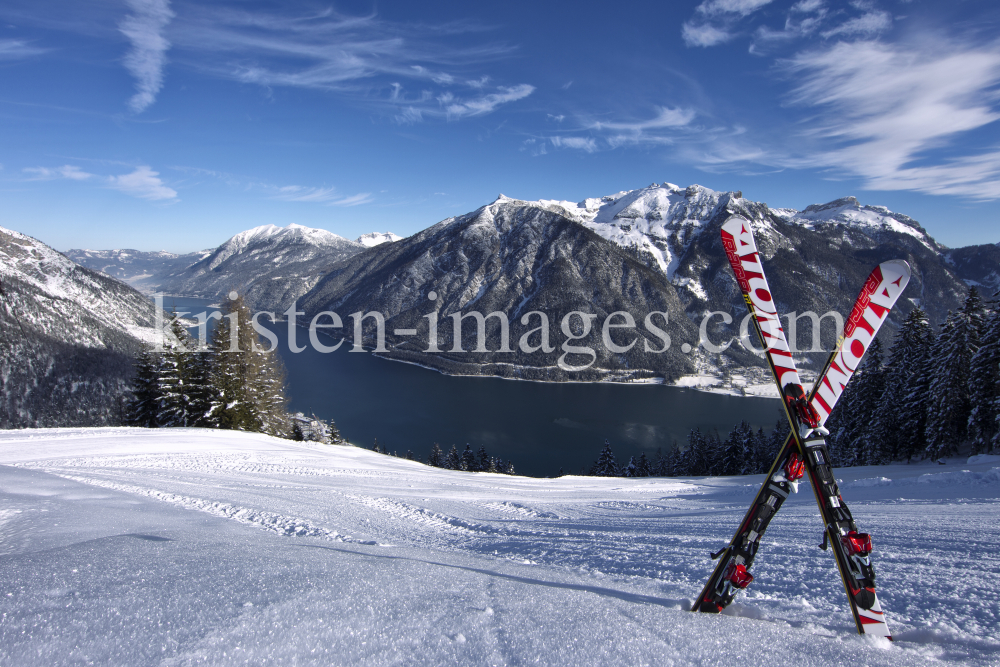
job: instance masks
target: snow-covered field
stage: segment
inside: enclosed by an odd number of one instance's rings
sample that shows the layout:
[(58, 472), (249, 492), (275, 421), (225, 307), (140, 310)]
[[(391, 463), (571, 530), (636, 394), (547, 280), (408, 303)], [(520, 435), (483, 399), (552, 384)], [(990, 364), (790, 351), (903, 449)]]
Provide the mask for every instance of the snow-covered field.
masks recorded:
[(723, 617), (686, 611), (712, 568), (707, 554), (726, 543), (762, 478), (606, 479), (567, 477), (553, 480), (443, 471), (357, 449), (301, 444), (254, 435), (201, 430), (62, 429), (0, 432), (0, 664), (193, 665), (197, 664), (436, 665), (924, 665), (928, 663), (998, 665), (1000, 655), (1000, 456), (942, 466), (922, 464), (840, 470), (844, 494), (863, 530), (872, 532), (882, 601), (897, 642), (877, 643), (856, 635), (832, 557), (818, 548), (822, 530), (811, 492), (804, 486), (773, 522), (754, 570), (757, 579)]

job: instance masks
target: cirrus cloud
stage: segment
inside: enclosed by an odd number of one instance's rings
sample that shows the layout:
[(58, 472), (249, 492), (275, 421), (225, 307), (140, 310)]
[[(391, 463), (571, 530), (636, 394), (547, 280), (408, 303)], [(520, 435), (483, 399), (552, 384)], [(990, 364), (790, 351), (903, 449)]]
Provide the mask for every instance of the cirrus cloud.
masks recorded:
[(124, 58), (124, 66), (136, 79), (135, 87), (137, 91), (129, 101), (129, 108), (136, 113), (140, 113), (153, 104), (163, 85), (163, 70), (166, 64), (166, 53), (171, 43), (164, 37), (164, 30), (174, 16), (170, 8), (170, 0), (125, 0), (133, 12), (120, 21), (119, 30), (130, 40), (131, 48)]
[(973, 46), (946, 41), (923, 41), (919, 47), (886, 44), (876, 41), (838, 43), (828, 48), (801, 53), (783, 63), (787, 71), (799, 77), (790, 99), (793, 104), (813, 108), (817, 113), (805, 135), (816, 142), (816, 150), (800, 160), (788, 159), (788, 165), (824, 165), (862, 176), (872, 189), (903, 189), (986, 198), (1000, 198), (1000, 150), (991, 147), (981, 150), (963, 141), (969, 133), (1000, 120), (996, 90), (1000, 82), (1000, 43)]
[(80, 181), (89, 179), (95, 175), (83, 171), (80, 167), (72, 165), (65, 165), (56, 168), (34, 167), (23, 168), (23, 172), (30, 175), (30, 180), (51, 180), (59, 178)]

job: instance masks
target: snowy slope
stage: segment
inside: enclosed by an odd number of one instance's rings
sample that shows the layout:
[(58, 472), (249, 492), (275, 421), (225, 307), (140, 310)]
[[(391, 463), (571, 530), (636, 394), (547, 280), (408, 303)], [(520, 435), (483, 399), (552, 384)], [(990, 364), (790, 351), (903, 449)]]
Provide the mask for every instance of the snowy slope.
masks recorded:
[(603, 237), (621, 246), (635, 249), (652, 257), (658, 268), (672, 279), (681, 256), (692, 240), (730, 199), (730, 193), (718, 192), (695, 184), (685, 189), (666, 181), (661, 185), (653, 184), (648, 187), (597, 198), (590, 198), (578, 203), (552, 200), (541, 200), (537, 203), (582, 223)]
[(373, 247), (384, 243), (397, 241), (403, 238), (391, 232), (374, 232), (370, 233), (364, 234), (356, 238), (356, 242), (366, 247)]
[(115, 424), (121, 410), (118, 401), (132, 374), (131, 359), (141, 347), (141, 341), (153, 340), (155, 319), (153, 304), (137, 290), (106, 275), (78, 265), (42, 242), (14, 231), (0, 228), (0, 279), (6, 296), (0, 309), (0, 427)]
[[(89, 347), (107, 347), (99, 331), (94, 328), (75, 326), (86, 320), (97, 320), (102, 326), (126, 334), (151, 335), (142, 328), (152, 326), (153, 307), (141, 294), (79, 265), (40, 241), (18, 232), (0, 227), (0, 278), (9, 288), (13, 305), (23, 322), (38, 331), (64, 341)], [(26, 292), (21, 295), (14, 285)]]
[(1000, 456), (947, 466), (920, 464), (837, 471), (857, 519), (873, 536), (883, 603), (897, 641), (890, 645), (857, 637), (830, 554), (816, 548), (821, 531), (809, 489), (790, 499), (773, 523), (754, 571), (758, 581), (721, 617), (685, 611), (713, 565), (706, 555), (726, 542), (761, 478), (658, 479), (522, 478), (439, 470), (349, 447), (308, 446), (256, 435), (198, 430), (83, 429), (0, 432), (0, 665), (179, 665), (208, 664), (407, 665), (996, 665), (1000, 655), (997, 561), (1000, 527), (995, 519), (1000, 489)]

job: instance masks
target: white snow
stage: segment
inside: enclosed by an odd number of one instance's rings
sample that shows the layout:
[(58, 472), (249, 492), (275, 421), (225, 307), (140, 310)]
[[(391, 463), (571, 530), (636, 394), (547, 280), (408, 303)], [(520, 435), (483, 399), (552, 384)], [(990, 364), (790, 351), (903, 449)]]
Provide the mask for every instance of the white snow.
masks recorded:
[[(727, 193), (714, 191), (695, 184), (686, 190), (666, 181), (661, 185), (654, 183), (647, 187), (598, 198), (590, 198), (578, 203), (558, 200), (540, 200), (533, 203), (543, 208), (557, 212), (583, 224), (601, 236), (621, 246), (634, 248), (653, 257), (658, 267), (669, 279), (673, 278), (683, 253), (711, 217), (713, 212)], [(686, 282), (677, 285), (691, 289), (701, 299), (704, 293), (700, 285)]]
[(866, 642), (856, 632), (831, 555), (817, 548), (821, 534), (818, 512), (807, 485), (787, 502), (766, 535), (751, 587), (721, 617), (686, 611), (713, 566), (707, 555), (728, 541), (762, 477), (671, 479), (528, 478), (445, 471), (359, 449), (295, 443), (257, 435), (194, 429), (150, 430), (117, 428), (0, 431), (0, 664), (17, 666), (85, 664), (134, 665), (255, 664), (338, 665), (996, 665), (1000, 657), (998, 589), (1000, 469), (995, 461), (900, 465), (836, 470), (861, 530), (872, 532), (882, 601), (897, 642)]
[(351, 242), (344, 238), (327, 230), (313, 228), (291, 223), (286, 227), (281, 227), (271, 224), (259, 226), (236, 234), (213, 251), (215, 255), (211, 268), (217, 266), (230, 257), (243, 252), (253, 244), (264, 241), (269, 241), (271, 245), (285, 243), (290, 241), (317, 246), (337, 245)]
[(687, 375), (679, 378), (674, 384), (674, 386), (683, 387), (708, 387), (722, 383), (722, 378), (705, 375)]
[(812, 205), (800, 212), (793, 209), (770, 209), (776, 214), (790, 222), (812, 229), (819, 225), (841, 224), (858, 229), (874, 231), (887, 230), (912, 236), (917, 239), (927, 248), (933, 250), (926, 235), (919, 230), (896, 219), (891, 211), (884, 206), (862, 205), (853, 197), (846, 197), (821, 205)]
[(397, 241), (403, 238), (391, 232), (372, 232), (359, 236), (356, 240), (356, 242), (366, 247), (373, 247), (384, 243)]

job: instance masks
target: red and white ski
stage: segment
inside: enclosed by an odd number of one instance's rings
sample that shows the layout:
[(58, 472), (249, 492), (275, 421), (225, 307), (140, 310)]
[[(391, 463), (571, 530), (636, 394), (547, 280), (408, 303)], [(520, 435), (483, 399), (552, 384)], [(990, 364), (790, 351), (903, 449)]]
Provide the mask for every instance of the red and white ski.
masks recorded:
[(819, 415), (809, 404), (784, 333), (770, 289), (765, 277), (750, 222), (739, 216), (732, 216), (722, 225), (721, 236), (724, 248), (750, 313), (755, 329), (764, 348), (765, 355), (784, 402), (785, 411), (795, 430), (803, 437), (819, 428), (824, 435), (828, 433), (821, 425)]
[(891, 637), (874, 589), (874, 571), (870, 562), (871, 537), (859, 532), (839, 493), (829, 465), (829, 455), (822, 436), (828, 432), (822, 427), (885, 319), (910, 278), (909, 266), (901, 260), (888, 261), (874, 268), (855, 303), (837, 347), (817, 379), (810, 396), (806, 399), (762, 268), (749, 221), (734, 215), (722, 227), (722, 240), (782, 396), (792, 430), (730, 544), (712, 557), (722, 557), (692, 610), (719, 612), (754, 579), (747, 571), (757, 553), (763, 533), (789, 493), (797, 490), (797, 481), (808, 471), (826, 528), (823, 549), (831, 542), (859, 633)]

